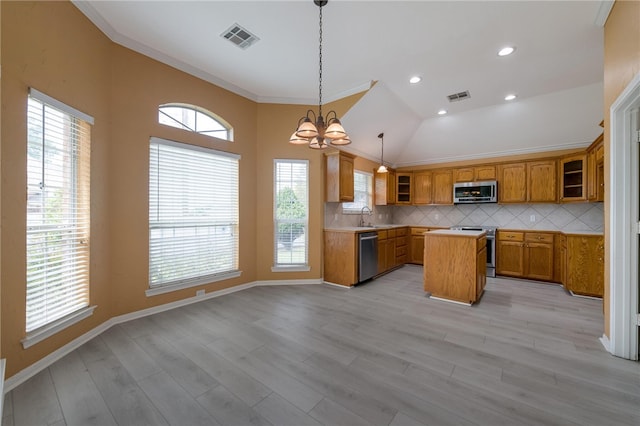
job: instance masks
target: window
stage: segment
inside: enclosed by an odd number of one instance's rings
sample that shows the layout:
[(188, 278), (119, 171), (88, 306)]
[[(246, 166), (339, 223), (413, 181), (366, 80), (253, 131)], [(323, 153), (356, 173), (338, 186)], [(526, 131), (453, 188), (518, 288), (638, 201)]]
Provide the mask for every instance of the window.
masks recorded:
[(367, 207), (372, 210), (373, 204), (373, 176), (369, 173), (358, 171), (354, 171), (354, 202), (343, 203), (343, 213), (356, 213), (360, 214), (363, 207)]
[[(22, 343), (27, 347), (45, 338), (42, 333), (52, 333), (90, 315), (89, 309), (90, 203), (90, 135), (93, 118), (62, 103), (34, 89), (30, 89), (27, 112), (27, 200), (26, 223), (26, 327), (27, 337)], [(79, 311), (87, 313), (79, 319)]]
[(147, 291), (147, 296), (238, 276), (239, 228), (239, 155), (155, 138), (150, 139), (149, 212), (149, 281), (151, 289), (162, 287), (155, 291)]
[(273, 271), (284, 270), (303, 270), (308, 271), (308, 188), (308, 160), (274, 160), (274, 215), (275, 255)]
[(158, 112), (158, 123), (205, 135), (225, 140), (232, 141), (232, 127), (222, 119), (211, 112), (196, 106), (181, 104), (166, 104), (160, 106)]

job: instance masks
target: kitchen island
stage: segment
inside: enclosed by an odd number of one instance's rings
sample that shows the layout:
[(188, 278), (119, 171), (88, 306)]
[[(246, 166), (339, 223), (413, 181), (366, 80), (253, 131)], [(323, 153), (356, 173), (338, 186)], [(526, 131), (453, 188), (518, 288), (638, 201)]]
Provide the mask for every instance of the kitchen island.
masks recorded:
[(482, 295), (486, 282), (486, 240), (485, 231), (451, 230), (436, 230), (425, 233), (424, 258), (424, 290), (432, 295), (430, 297), (469, 305), (478, 301)]

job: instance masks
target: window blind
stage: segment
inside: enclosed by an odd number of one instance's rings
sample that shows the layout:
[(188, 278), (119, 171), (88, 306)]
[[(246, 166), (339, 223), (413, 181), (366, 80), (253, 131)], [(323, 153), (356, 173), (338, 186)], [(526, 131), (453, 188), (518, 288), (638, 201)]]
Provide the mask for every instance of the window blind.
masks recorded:
[(371, 174), (365, 172), (355, 171), (354, 174), (354, 202), (343, 203), (343, 212), (350, 213), (360, 213), (363, 207), (368, 206), (371, 210), (372, 206), (373, 188), (373, 179)]
[(160, 139), (152, 138), (150, 142), (149, 208), (149, 287), (187, 283), (207, 282), (207, 277), (238, 270), (239, 218), (239, 156), (214, 150)]
[(90, 124), (92, 118), (31, 88), (27, 110), (27, 146), (26, 279), (26, 331), (30, 332), (62, 318), (89, 305), (90, 205)]
[(274, 213), (275, 257), (274, 262), (276, 266), (308, 265), (308, 160), (275, 160), (274, 169)]

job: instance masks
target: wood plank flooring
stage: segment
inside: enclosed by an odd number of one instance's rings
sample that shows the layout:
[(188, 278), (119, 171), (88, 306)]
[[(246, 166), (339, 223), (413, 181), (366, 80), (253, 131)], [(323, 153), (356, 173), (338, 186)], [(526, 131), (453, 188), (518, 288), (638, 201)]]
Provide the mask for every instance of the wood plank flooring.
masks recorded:
[(422, 268), (408, 265), (383, 277), (349, 290), (322, 285), (257, 287), (115, 326), (49, 367), (6, 395), (3, 425), (327, 425), (636, 425), (640, 424), (640, 364), (611, 357), (599, 344), (603, 323), (601, 301), (568, 296), (561, 287), (524, 280), (490, 279), (482, 300), (472, 308), (428, 299), (422, 289)]

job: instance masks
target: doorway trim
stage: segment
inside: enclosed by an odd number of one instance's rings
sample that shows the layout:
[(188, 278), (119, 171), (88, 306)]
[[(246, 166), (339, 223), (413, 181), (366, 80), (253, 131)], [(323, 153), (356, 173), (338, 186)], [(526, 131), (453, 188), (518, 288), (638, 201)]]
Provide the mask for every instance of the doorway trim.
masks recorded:
[(611, 106), (610, 111), (609, 201), (608, 206), (610, 214), (609, 219), (609, 295), (610, 319), (609, 350), (613, 355), (632, 360), (638, 360), (638, 330), (637, 326), (638, 300), (638, 208), (639, 198), (638, 168), (638, 143), (631, 142), (638, 125), (638, 109), (640, 109), (640, 73), (638, 73)]

